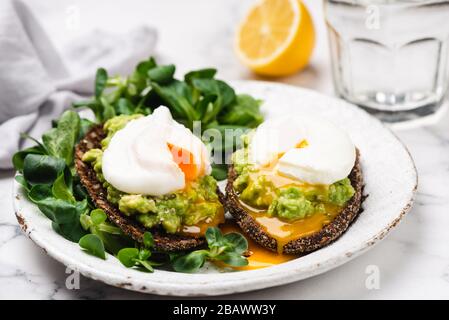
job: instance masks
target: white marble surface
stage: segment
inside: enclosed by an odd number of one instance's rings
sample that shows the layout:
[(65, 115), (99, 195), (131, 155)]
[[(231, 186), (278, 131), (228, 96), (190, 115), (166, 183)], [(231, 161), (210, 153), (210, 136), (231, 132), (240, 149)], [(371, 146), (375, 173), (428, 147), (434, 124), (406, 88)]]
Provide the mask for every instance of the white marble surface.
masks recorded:
[[(328, 273), (293, 284), (254, 292), (223, 297), (227, 299), (355, 299), (424, 298), (449, 299), (449, 187), (449, 114), (444, 114), (439, 121), (431, 125), (396, 132), (409, 149), (416, 162), (419, 174), (419, 189), (414, 208), (399, 226), (380, 244), (362, 256)], [(219, 70), (219, 76), (226, 79), (252, 79), (257, 78), (240, 65), (232, 51), (232, 41), (236, 23), (252, 0), (235, 0), (155, 1), (141, 0), (95, 1), (95, 6), (88, 0), (28, 0), (59, 48), (63, 49), (66, 44), (83, 33), (98, 28), (119, 31), (140, 23), (157, 26), (160, 34), (158, 53), (164, 60), (176, 63), (180, 72), (193, 68), (205, 66), (216, 66)], [(65, 267), (50, 258), (21, 233), (12, 209), (11, 190), (13, 172), (0, 171), (0, 299), (18, 298), (33, 299), (59, 299), (110, 298), (159, 299), (160, 297), (139, 294), (107, 286), (86, 278), (81, 278), (80, 290), (70, 290), (65, 287), (66, 278)], [(321, 10), (321, 1), (309, 0), (308, 4), (312, 12), (318, 33), (318, 42), (311, 65), (302, 73), (279, 81), (313, 89), (332, 95), (332, 87), (324, 26)], [(378, 266), (380, 274), (380, 288), (370, 290), (365, 286), (367, 266)], [(79, 28), (68, 28), (67, 22), (74, 7), (80, 14)]]

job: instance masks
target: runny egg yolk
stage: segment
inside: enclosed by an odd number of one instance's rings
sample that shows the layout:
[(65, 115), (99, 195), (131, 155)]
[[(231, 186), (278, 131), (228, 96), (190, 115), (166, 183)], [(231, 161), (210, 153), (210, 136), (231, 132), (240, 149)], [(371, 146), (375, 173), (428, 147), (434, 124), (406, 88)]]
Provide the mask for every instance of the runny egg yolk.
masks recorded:
[[(266, 249), (257, 244), (257, 243), (248, 237), (244, 237), (248, 240), (248, 250), (245, 255), (248, 260), (248, 265), (241, 267), (233, 267), (233, 269), (240, 270), (251, 270), (263, 268), (268, 267), (286, 262), (294, 259), (298, 257), (297, 255), (288, 255), (280, 253), (273, 252)], [(242, 233), (238, 226), (235, 225), (235, 223), (225, 223), (219, 227), (224, 234), (232, 232)]]
[(173, 145), (169, 143), (167, 143), (169, 149), (172, 154), (174, 160), (184, 174), (186, 181), (190, 181), (194, 180), (202, 173), (203, 165), (202, 163), (199, 169), (195, 161), (193, 154), (187, 150)]
[[(291, 222), (267, 215), (267, 210), (259, 210), (241, 202), (242, 206), (244, 206), (251, 216), (258, 222), (262, 229), (276, 239), (277, 243), (277, 247), (278, 254), (282, 254), (284, 246), (291, 241), (300, 238), (308, 236), (321, 230), (326, 225), (330, 223), (341, 211), (340, 207), (328, 204), (325, 205), (325, 211), (322, 213), (317, 213), (312, 216)], [(260, 168), (259, 170), (250, 174), (252, 180), (257, 180), (259, 176), (264, 176), (266, 180), (272, 183), (275, 188), (279, 188), (291, 186), (295, 186), (299, 187), (303, 190), (318, 189), (325, 190), (326, 185), (313, 185), (305, 183), (284, 175), (276, 170), (276, 165), (285, 152), (281, 152), (268, 166)], [(293, 147), (298, 149), (308, 147), (308, 142), (304, 138)]]
[[(299, 149), (304, 148), (308, 146), (308, 144), (307, 140), (302, 140), (294, 146), (294, 148)], [(280, 153), (279, 153), (277, 158), (276, 161), (280, 159), (285, 153), (286, 152), (282, 152)]]
[[(286, 151), (278, 153), (276, 158), (266, 165), (265, 166), (265, 167), (270, 168), (274, 168), (274, 167), (282, 156), (284, 155)], [(308, 140), (303, 139), (294, 146), (294, 148), (298, 149), (307, 147), (309, 145), (307, 141)]]

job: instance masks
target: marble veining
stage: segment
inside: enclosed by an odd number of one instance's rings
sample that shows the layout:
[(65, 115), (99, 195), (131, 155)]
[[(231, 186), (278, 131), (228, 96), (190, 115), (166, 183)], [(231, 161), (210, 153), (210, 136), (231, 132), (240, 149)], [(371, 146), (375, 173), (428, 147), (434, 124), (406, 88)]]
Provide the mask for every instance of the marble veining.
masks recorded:
[[(449, 147), (449, 113), (446, 112), (434, 125), (394, 131), (409, 149), (415, 161), (419, 174), (419, 187), (414, 207), (401, 224), (381, 243), (360, 257), (338, 268), (319, 276), (284, 286), (224, 297), (228, 299), (279, 299), (392, 298), (449, 298), (449, 234), (446, 229), (449, 224)], [(117, 1), (110, 14), (104, 17), (102, 26), (95, 18), (95, 14), (104, 3), (94, 4), (86, 0), (64, 1), (51, 4), (52, 11), (43, 0), (36, 0), (29, 3), (38, 14), (59, 48), (63, 47), (66, 41), (77, 36), (79, 32), (64, 30), (63, 25), (67, 7), (74, 4), (80, 7), (82, 21), (80, 33), (99, 27), (115, 30), (114, 16), (126, 9), (127, 14), (121, 15), (124, 22), (129, 20), (129, 27), (137, 23), (145, 23), (157, 26), (161, 35), (157, 51), (165, 60), (177, 63), (181, 72), (196, 67), (214, 65), (220, 70), (219, 75), (227, 79), (257, 79), (238, 63), (232, 51), (232, 39), (235, 26), (247, 6), (251, 4), (250, 0), (197, 1), (188, 6), (181, 0), (172, 0), (163, 2), (136, 0), (132, 7), (127, 6), (126, 1)], [(22, 233), (14, 216), (11, 199), (13, 171), (0, 171), (0, 299), (16, 298), (37, 299), (159, 299), (159, 296), (145, 295), (112, 287), (80, 276), (80, 289), (69, 290), (66, 285), (68, 275), (65, 267), (49, 257)], [(302, 73), (279, 81), (317, 90), (332, 95), (332, 89), (326, 39), (319, 1), (306, 1), (312, 12), (318, 32), (317, 45), (311, 66)], [(366, 283), (370, 266), (376, 266), (380, 272), (379, 288), (367, 288)], [(195, 13), (205, 19), (193, 19), (204, 22), (192, 22), (186, 18)], [(214, 24), (205, 28), (206, 23)], [(170, 10), (174, 6), (180, 10)]]

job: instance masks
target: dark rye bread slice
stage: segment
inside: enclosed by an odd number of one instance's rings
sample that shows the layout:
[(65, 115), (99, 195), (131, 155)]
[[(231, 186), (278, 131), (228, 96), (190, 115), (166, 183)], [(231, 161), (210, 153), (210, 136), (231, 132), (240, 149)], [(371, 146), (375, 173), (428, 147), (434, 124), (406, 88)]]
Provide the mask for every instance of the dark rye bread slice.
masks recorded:
[[(284, 245), (282, 249), (283, 253), (288, 254), (305, 254), (319, 249), (329, 244), (334, 241), (342, 235), (362, 210), (361, 205), (364, 199), (363, 192), (363, 178), (360, 163), (360, 156), (358, 150), (355, 164), (349, 176), (351, 183), (355, 190), (355, 194), (348, 202), (343, 210), (332, 222), (325, 226), (319, 231), (309, 236), (293, 240)], [(233, 181), (237, 178), (237, 174), (231, 165), (228, 172), (228, 180), (226, 188), (226, 193), (225, 206), (235, 219), (237, 223), (244, 232), (255, 241), (262, 246), (272, 251), (277, 251), (277, 240), (270, 236), (243, 207), (236, 192), (233, 187)]]
[[(143, 236), (145, 229), (134, 220), (122, 214), (115, 205), (111, 204), (107, 199), (107, 192), (98, 179), (96, 173), (90, 164), (82, 161), (83, 154), (92, 148), (101, 148), (101, 141), (106, 137), (102, 125), (95, 125), (85, 136), (76, 147), (75, 152), (75, 166), (81, 181), (95, 204), (97, 208), (103, 209), (107, 215), (109, 220), (120, 228), (123, 232), (131, 237), (138, 242), (142, 242)], [(205, 239), (165, 233), (161, 228), (155, 228), (150, 230), (154, 238), (156, 251), (171, 252), (190, 250), (205, 244)], [(224, 196), (219, 192), (220, 201), (222, 201)]]

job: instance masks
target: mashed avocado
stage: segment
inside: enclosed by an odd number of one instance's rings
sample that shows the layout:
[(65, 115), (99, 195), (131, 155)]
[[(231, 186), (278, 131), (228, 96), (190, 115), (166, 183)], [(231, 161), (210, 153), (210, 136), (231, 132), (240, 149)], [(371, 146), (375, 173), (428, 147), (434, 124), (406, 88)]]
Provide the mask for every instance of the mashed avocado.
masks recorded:
[(318, 201), (314, 201), (307, 198), (305, 194), (303, 193), (299, 187), (289, 187), (287, 188), (283, 188), (279, 190), (279, 195), (268, 208), (268, 214), (277, 216), (284, 219), (289, 220), (303, 219), (316, 213), (325, 211), (324, 205)]
[(98, 178), (103, 184), (107, 191), (107, 197), (108, 201), (118, 206), (119, 210), (124, 214), (128, 216), (135, 216), (136, 220), (146, 228), (151, 228), (160, 224), (168, 233), (175, 233), (180, 231), (183, 226), (197, 225), (197, 224), (213, 218), (218, 214), (222, 213), (223, 209), (216, 192), (217, 186), (216, 180), (211, 176), (205, 176), (195, 181), (188, 182), (186, 188), (177, 192), (159, 197), (137, 194), (126, 194), (116, 189), (104, 179), (102, 172), (102, 159), (103, 151), (108, 146), (109, 142), (114, 134), (125, 126), (131, 120), (141, 117), (141, 115), (122, 115), (109, 119), (104, 125), (104, 129), (107, 134), (106, 138), (102, 140), (102, 149), (92, 149), (85, 153), (82, 160), (91, 163), (96, 173)]
[(317, 213), (324, 213), (326, 205), (330, 205), (343, 208), (347, 201), (351, 199), (355, 192), (348, 177), (333, 184), (328, 186), (322, 185), (303, 185), (299, 183), (278, 188), (268, 179), (266, 175), (258, 174), (258, 170), (248, 162), (248, 148), (251, 138), (251, 133), (242, 139), (243, 143), (243, 148), (238, 150), (233, 154), (232, 159), (235, 171), (238, 175), (233, 184), (234, 188), (240, 195), (240, 199), (245, 203), (257, 209), (266, 210), (267, 214), (291, 221), (308, 217)]

